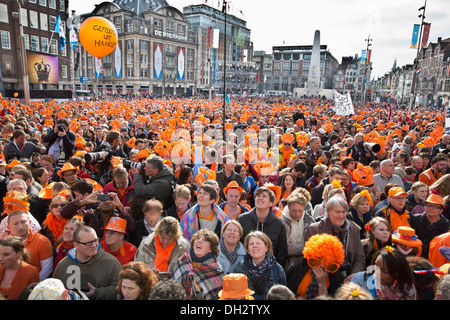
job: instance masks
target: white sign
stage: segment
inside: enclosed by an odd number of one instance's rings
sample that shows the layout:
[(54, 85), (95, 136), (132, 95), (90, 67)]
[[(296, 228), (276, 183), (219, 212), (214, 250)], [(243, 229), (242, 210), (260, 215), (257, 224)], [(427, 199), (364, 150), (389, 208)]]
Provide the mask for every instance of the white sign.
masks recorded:
[(354, 114), (354, 110), (350, 93), (349, 92), (345, 95), (343, 95), (334, 90), (335, 107), (335, 111), (337, 115), (346, 116), (352, 114)]
[(163, 31), (157, 30), (154, 31), (155, 36), (165, 37), (167, 38), (174, 39), (182, 41), (187, 41), (187, 37), (185, 36), (178, 35), (171, 33)]

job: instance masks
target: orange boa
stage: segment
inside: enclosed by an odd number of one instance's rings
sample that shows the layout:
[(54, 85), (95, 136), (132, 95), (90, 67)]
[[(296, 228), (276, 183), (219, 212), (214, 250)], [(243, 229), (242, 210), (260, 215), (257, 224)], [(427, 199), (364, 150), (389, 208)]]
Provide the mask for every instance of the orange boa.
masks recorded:
[(157, 269), (161, 272), (166, 272), (168, 271), (169, 261), (176, 241), (174, 241), (169, 245), (165, 248), (163, 248), (159, 238), (156, 234), (155, 237), (155, 242), (156, 254), (154, 262), (155, 269)]
[(64, 229), (64, 227), (68, 219), (63, 218), (60, 220), (57, 219), (55, 215), (51, 212), (47, 215), (47, 216), (43, 223), (44, 227), (47, 227), (52, 233), (54, 237), (54, 241), (56, 242), (62, 234)]
[(391, 229), (391, 233), (392, 233), (397, 230), (398, 227), (401, 226), (410, 226), (409, 221), (409, 214), (410, 213), (406, 212), (400, 215), (393, 210), (394, 209), (389, 209), (390, 221)]
[(291, 155), (294, 154), (294, 148), (291, 146), (287, 151), (284, 147), (284, 145), (280, 145), (280, 147), (279, 149), (282, 154), (282, 157), (280, 163), (280, 167), (284, 168), (287, 167), (288, 164), (291, 158)]

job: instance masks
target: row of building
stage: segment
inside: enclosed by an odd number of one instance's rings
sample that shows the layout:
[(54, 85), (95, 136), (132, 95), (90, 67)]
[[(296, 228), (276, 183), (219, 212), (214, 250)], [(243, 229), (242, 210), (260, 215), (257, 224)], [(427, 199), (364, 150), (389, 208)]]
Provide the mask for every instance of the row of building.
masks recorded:
[[(93, 11), (77, 15), (74, 11), (69, 14), (69, 0), (12, 0), (0, 4), (0, 27), (1, 45), (0, 92), (9, 93), (23, 89), (27, 80), (30, 90), (55, 89), (90, 91), (103, 96), (126, 95), (202, 95), (223, 94), (224, 82), (228, 93), (241, 95), (245, 94), (279, 92), (292, 93), (307, 87), (313, 45), (283, 46), (274, 46), (271, 53), (254, 49), (251, 39), (251, 30), (247, 28), (246, 21), (232, 14), (225, 15), (220, 9), (203, 4), (186, 6), (181, 11), (162, 0), (115, 0), (98, 4)], [(371, 77), (372, 63), (356, 55), (345, 57), (339, 62), (328, 49), (327, 45), (320, 45), (320, 89), (330, 91), (334, 89), (344, 94), (350, 92), (354, 100), (394, 99), (406, 102), (411, 96), (415, 69), (413, 64), (395, 68), (376, 80)], [(450, 39), (445, 40), (439, 39), (438, 43), (429, 45), (421, 51), (418, 61), (421, 71), (416, 78), (416, 93), (421, 103), (446, 102), (450, 84), (448, 55)], [(69, 47), (69, 29), (78, 30), (82, 22), (90, 16), (101, 16), (113, 22), (118, 34), (118, 46), (114, 52), (101, 59), (101, 73), (99, 73), (94, 58), (79, 45), (73, 48)], [(59, 15), (66, 35), (66, 45), (60, 49), (59, 36), (54, 30)]]

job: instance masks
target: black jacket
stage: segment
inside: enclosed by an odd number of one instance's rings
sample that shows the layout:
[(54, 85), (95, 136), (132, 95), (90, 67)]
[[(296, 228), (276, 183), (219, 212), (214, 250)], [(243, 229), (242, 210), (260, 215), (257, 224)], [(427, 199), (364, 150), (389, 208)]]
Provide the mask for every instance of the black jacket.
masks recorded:
[(441, 214), (441, 219), (434, 223), (430, 223), (426, 216), (425, 212), (421, 213), (412, 215), (410, 219), (410, 223), (411, 227), (415, 230), (417, 236), (422, 242), (422, 252), (421, 256), (428, 259), (429, 247), (431, 240), (435, 237), (445, 233), (449, 232), (450, 228), (450, 221)]
[(243, 229), (243, 236), (241, 240), (243, 243), (246, 235), (253, 231), (259, 231), (263, 232), (271, 239), (273, 246), (273, 253), (276, 258), (278, 263), (282, 266), (284, 266), (287, 258), (287, 239), (285, 227), (283, 223), (276, 216), (271, 210), (263, 223), (259, 221), (256, 215), (256, 209), (253, 209), (248, 212), (240, 214), (236, 219), (241, 225)]
[[(65, 155), (65, 159), (60, 159), (66, 161), (73, 156), (76, 139), (76, 135), (71, 131), (67, 130), (65, 135), (61, 138), (63, 142), (63, 147)], [(55, 142), (59, 141), (58, 139), (59, 137), (57, 133), (56, 133), (52, 130), (47, 134), (42, 136), (42, 142), (46, 144), (47, 152), (47, 154), (50, 148)], [(55, 159), (56, 162), (59, 159)]]

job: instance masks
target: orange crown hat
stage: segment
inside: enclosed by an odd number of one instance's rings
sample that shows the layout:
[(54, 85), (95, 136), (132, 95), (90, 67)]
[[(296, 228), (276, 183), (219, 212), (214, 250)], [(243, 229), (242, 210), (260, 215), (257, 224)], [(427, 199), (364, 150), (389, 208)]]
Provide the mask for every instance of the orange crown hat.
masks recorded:
[(67, 162), (66, 162), (61, 169), (62, 170), (57, 171), (58, 176), (61, 177), (64, 172), (74, 170), (76, 173), (78, 169), (78, 167), (72, 165), (71, 163)]
[(237, 182), (233, 180), (234, 181), (229, 182), (227, 186), (223, 188), (223, 193), (226, 194), (227, 190), (232, 189), (238, 189), (242, 195), (243, 189), (243, 188), (239, 186)]
[(254, 294), (254, 291), (248, 288), (248, 280), (246, 275), (238, 273), (232, 273), (224, 276), (223, 279), (223, 288), (218, 294), (221, 299), (234, 299), (246, 297)]
[(258, 175), (259, 176), (263, 174), (269, 174), (269, 175), (276, 170), (270, 161), (262, 160), (263, 161), (259, 161), (254, 167), (254, 168)]
[(115, 168), (120, 165), (123, 165), (123, 161), (121, 157), (116, 156), (112, 156), (110, 161), (112, 168)]
[(137, 155), (136, 160), (147, 159), (150, 155), (151, 154), (149, 149), (147, 148), (140, 150)]
[(281, 140), (284, 143), (288, 143), (292, 144), (294, 140), (294, 136), (293, 135), (289, 133), (286, 133), (282, 135)]
[(8, 212), (12, 212), (17, 210), (28, 211), (30, 206), (29, 200), (30, 196), (16, 191), (8, 191), (3, 199), (4, 205), (4, 209)]
[(358, 185), (363, 186), (369, 186), (373, 184), (374, 184), (373, 174), (373, 170), (372, 167), (368, 166), (364, 166), (360, 163), (358, 163), (357, 167), (352, 173), (353, 180), (356, 181)]
[(117, 232), (122, 233), (126, 233), (126, 231), (127, 221), (118, 217), (111, 217), (108, 222), (104, 230), (108, 230)]
[(216, 172), (212, 170), (207, 170), (209, 169), (205, 167), (201, 167), (199, 170), (198, 174), (195, 176), (194, 181), (198, 184), (196, 185), (200, 186), (207, 180), (215, 180), (216, 178)]
[(333, 263), (342, 264), (344, 260), (345, 253), (344, 252), (343, 245), (336, 236), (324, 233), (322, 234), (316, 234), (310, 237), (308, 241), (306, 241), (303, 250), (303, 254), (306, 259), (312, 258), (319, 259), (325, 263)]
[(82, 150), (86, 151), (90, 151), (89, 150), (86, 146), (86, 140), (83, 138), (78, 136), (76, 139), (75, 143), (75, 147)]

